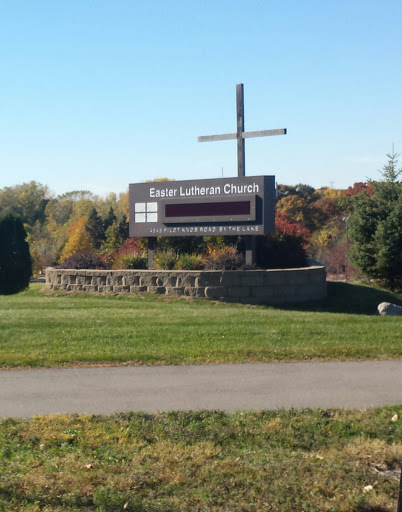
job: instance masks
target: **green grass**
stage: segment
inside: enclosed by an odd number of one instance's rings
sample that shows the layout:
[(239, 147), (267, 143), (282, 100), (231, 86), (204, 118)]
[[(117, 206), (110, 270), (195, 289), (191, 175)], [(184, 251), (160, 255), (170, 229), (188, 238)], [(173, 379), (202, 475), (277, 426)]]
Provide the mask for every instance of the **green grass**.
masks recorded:
[(153, 296), (145, 297), (45, 294), (42, 285), (33, 285), (25, 292), (10, 296), (0, 296), (0, 367), (57, 366), (71, 364), (185, 364), (325, 359), (402, 358), (402, 317), (382, 317), (375, 315), (377, 303), (387, 300), (401, 304), (402, 297), (369, 287), (340, 283), (329, 283), (329, 297), (322, 302), (281, 308), (259, 306), (253, 307), (200, 300), (170, 300)]
[(377, 512), (396, 511), (399, 480), (398, 471), (402, 456), (402, 405), (362, 411), (316, 410), (241, 413), (229, 414), (213, 411), (167, 413), (150, 415), (139, 413), (119, 414), (111, 417), (89, 416), (44, 416), (26, 420), (0, 420), (0, 510), (9, 512), (128, 511), (208, 511), (347, 512)]

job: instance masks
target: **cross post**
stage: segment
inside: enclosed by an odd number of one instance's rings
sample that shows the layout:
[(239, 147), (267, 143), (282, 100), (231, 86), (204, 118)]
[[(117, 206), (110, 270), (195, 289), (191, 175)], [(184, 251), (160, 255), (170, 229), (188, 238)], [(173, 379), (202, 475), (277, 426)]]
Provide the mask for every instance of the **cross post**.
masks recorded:
[(238, 177), (245, 176), (245, 141), (243, 137), (244, 129), (244, 88), (243, 84), (236, 84), (236, 99), (237, 121), (237, 144), (238, 166)]
[[(237, 132), (228, 134), (204, 136), (198, 136), (198, 142), (202, 142), (226, 140), (237, 139), (237, 159), (238, 177), (242, 177), (245, 176), (245, 139), (247, 138), (268, 136), (283, 135), (287, 133), (287, 129), (281, 129), (267, 130), (248, 132), (244, 132), (244, 88), (243, 84), (236, 84), (236, 100), (237, 122)], [(245, 239), (246, 250), (245, 248), (246, 265), (253, 266), (256, 262), (256, 238), (253, 236), (246, 236)]]
[(259, 131), (245, 132), (244, 129), (244, 88), (243, 84), (236, 84), (236, 99), (237, 121), (237, 132), (228, 134), (204, 136), (198, 136), (198, 142), (218, 141), (225, 140), (237, 139), (237, 158), (238, 176), (240, 177), (245, 176), (245, 139), (248, 138), (269, 136), (284, 135), (288, 132), (286, 129), (263, 130)]

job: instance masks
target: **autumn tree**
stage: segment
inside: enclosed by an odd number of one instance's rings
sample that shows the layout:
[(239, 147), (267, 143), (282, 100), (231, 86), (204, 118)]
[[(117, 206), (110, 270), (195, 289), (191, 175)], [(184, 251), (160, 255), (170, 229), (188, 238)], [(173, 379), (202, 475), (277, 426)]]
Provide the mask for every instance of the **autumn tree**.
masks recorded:
[(291, 236), (298, 237), (302, 240), (302, 244), (305, 246), (307, 245), (308, 239), (310, 232), (302, 223), (298, 222), (290, 222), (286, 215), (283, 211), (278, 210), (275, 214), (275, 225), (276, 231), (282, 234)]
[(124, 240), (128, 235), (128, 191), (118, 195), (112, 193), (103, 198), (96, 196), (87, 190), (75, 190), (53, 197), (50, 193), (48, 187), (33, 181), (10, 187), (0, 188), (0, 216), (10, 213), (21, 219), (28, 236), (27, 238), (30, 248), (35, 274), (39, 273), (43, 268), (53, 265), (60, 260), (60, 255), (69, 238), (70, 227), (84, 217), (88, 218), (89, 227), (91, 223), (91, 212), (95, 209), (99, 215), (96, 221), (99, 225), (98, 234), (92, 233), (94, 247), (98, 248), (106, 237), (99, 232), (105, 229), (102, 222), (106, 221), (106, 228), (117, 222), (119, 235)]
[(120, 209), (127, 219), (129, 218), (129, 191), (127, 190), (128, 191), (119, 194), (118, 201), (117, 203)]
[(44, 222), (45, 218), (45, 209), (49, 199), (49, 191), (48, 187), (34, 181), (11, 187), (6, 187), (0, 190), (0, 217), (9, 213), (20, 218), (23, 223), (29, 226), (33, 226), (37, 222)]
[(94, 206), (92, 193), (85, 190), (75, 190), (75, 191), (64, 193), (49, 201), (46, 207), (45, 213), (46, 219), (44, 225), (46, 231), (50, 237), (43, 236), (37, 245), (35, 239), (35, 248), (39, 245), (46, 250), (47, 255), (52, 255), (53, 263), (59, 261), (61, 252), (69, 237), (68, 231), (74, 223), (84, 217), (88, 217)]
[(373, 190), (372, 186), (370, 182), (356, 182), (352, 185), (354, 186), (350, 186), (345, 190), (341, 191), (341, 195), (343, 195), (349, 197), (353, 197), (360, 194), (364, 192), (367, 192), (368, 194), (372, 194)]
[(91, 239), (86, 229), (86, 225), (88, 220), (85, 216), (76, 221), (67, 230), (68, 237), (67, 241), (62, 251), (59, 262), (62, 262), (77, 253), (84, 252), (88, 252), (93, 251), (93, 247)]
[(301, 184), (294, 186), (281, 185), (279, 188), (278, 201), (277, 199), (276, 210), (281, 211), (285, 214), (289, 222), (294, 223), (301, 223), (312, 232), (316, 228), (317, 220), (317, 210), (313, 203), (320, 197), (312, 186)]

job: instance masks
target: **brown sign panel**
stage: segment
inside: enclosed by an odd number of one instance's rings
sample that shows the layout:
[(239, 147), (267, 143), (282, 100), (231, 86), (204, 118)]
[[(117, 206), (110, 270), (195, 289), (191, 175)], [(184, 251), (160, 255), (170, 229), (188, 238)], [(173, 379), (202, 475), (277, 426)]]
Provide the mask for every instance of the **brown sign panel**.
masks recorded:
[(273, 233), (275, 229), (275, 176), (258, 176), (185, 181), (154, 182), (129, 185), (130, 237), (236, 235), (256, 235)]

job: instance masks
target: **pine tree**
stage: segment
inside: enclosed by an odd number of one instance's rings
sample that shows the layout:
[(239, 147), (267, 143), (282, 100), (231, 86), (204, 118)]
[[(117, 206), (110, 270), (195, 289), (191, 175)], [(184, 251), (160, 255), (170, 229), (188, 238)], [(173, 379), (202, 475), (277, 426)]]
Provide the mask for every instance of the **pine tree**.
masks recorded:
[(129, 237), (129, 225), (128, 220), (126, 214), (125, 216), (124, 214), (123, 219), (119, 224), (119, 233), (122, 239), (125, 240)]
[(25, 239), (27, 235), (22, 223), (21, 219), (10, 214), (0, 219), (0, 294), (10, 294), (17, 293), (27, 288), (32, 274), (32, 263), (29, 251), (29, 246)]
[(124, 241), (120, 233), (119, 225), (114, 221), (113, 224), (108, 227), (106, 231), (106, 235), (105, 240), (102, 245), (102, 252), (114, 251), (118, 249), (122, 245)]
[(104, 221), (104, 230), (106, 234), (107, 229), (111, 226), (117, 221), (117, 219), (112, 206), (111, 206), (109, 210), (108, 214), (105, 220)]
[(402, 170), (396, 168), (398, 155), (393, 153), (387, 155), (389, 159), (381, 172), (384, 180), (380, 182), (372, 182), (373, 193), (371, 195), (366, 193), (361, 194), (355, 198), (354, 210), (349, 222), (349, 230), (352, 243), (350, 254), (352, 262), (369, 277), (380, 280), (392, 289), (399, 289), (402, 285), (402, 182), (397, 182)]
[(103, 221), (95, 208), (93, 208), (90, 214), (86, 225), (86, 229), (91, 239), (94, 248), (97, 249), (101, 246), (102, 243), (105, 239), (105, 232), (104, 225)]
[(388, 157), (388, 164), (384, 165), (383, 169), (379, 171), (382, 175), (384, 179), (384, 181), (392, 183), (398, 182), (397, 181), (402, 172), (402, 168), (398, 169), (396, 168), (400, 154), (394, 153), (385, 155)]

